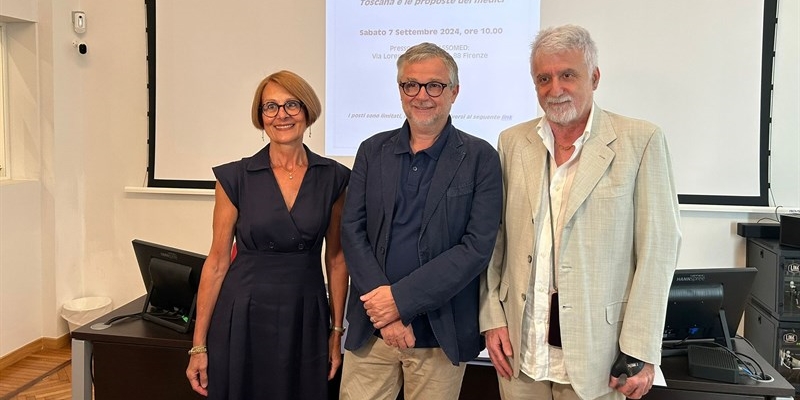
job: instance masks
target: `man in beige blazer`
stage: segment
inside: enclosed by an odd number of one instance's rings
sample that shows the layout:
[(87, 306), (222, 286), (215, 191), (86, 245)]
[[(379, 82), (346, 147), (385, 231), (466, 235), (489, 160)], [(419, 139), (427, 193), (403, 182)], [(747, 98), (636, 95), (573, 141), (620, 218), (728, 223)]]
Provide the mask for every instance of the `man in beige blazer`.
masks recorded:
[[(500, 378), (502, 399), (602, 399), (640, 398), (652, 387), (655, 365), (660, 363), (660, 352), (669, 287), (679, 254), (680, 236), (678, 203), (665, 136), (657, 126), (602, 110), (592, 100), (600, 79), (596, 47), (586, 29), (569, 25), (542, 30), (534, 41), (531, 56), (531, 72), (544, 117), (516, 125), (501, 133), (498, 148), (503, 168), (504, 196), (503, 221), (489, 268), (481, 281), (480, 328), (485, 335), (489, 354)], [(620, 353), (645, 364), (643, 369), (623, 383), (610, 375), (611, 366)]]

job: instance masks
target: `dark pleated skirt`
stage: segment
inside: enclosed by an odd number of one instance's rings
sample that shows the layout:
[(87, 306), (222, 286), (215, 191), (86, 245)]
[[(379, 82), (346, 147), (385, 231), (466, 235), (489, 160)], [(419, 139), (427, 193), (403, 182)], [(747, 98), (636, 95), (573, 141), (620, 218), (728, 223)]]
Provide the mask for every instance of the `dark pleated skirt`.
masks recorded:
[(240, 250), (223, 283), (213, 314), (207, 340), (209, 363), (209, 400), (251, 400), (262, 399), (279, 400), (283, 399), (314, 400), (327, 398), (328, 345), (329, 310), (319, 254), (280, 254)]

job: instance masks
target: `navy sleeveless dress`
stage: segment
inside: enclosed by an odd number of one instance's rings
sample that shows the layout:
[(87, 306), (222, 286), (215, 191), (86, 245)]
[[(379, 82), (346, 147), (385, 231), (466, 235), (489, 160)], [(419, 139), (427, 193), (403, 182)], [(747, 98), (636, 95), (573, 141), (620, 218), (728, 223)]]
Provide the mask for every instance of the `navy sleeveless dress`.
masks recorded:
[(336, 162), (313, 153), (306, 147), (309, 165), (292, 209), (288, 210), (271, 168), (267, 146), (252, 157), (215, 167), (215, 176), (238, 211), (235, 233), (237, 253), (223, 282), (210, 323), (207, 339), (209, 366), (208, 398), (212, 400), (301, 399), (327, 399), (328, 345), (330, 315), (321, 263), (321, 247), (329, 224), (332, 205), (345, 190), (349, 177), (350, 169)]

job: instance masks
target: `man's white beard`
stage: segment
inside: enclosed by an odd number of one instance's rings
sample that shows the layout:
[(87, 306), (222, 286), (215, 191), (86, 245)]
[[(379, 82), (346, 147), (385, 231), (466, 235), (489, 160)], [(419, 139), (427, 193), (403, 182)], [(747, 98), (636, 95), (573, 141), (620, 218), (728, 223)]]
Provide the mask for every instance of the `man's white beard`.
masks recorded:
[[(560, 125), (565, 125), (577, 119), (578, 113), (574, 103), (569, 95), (556, 98), (547, 98), (547, 105), (548, 107), (544, 110), (547, 120)], [(563, 104), (566, 99), (567, 103)]]

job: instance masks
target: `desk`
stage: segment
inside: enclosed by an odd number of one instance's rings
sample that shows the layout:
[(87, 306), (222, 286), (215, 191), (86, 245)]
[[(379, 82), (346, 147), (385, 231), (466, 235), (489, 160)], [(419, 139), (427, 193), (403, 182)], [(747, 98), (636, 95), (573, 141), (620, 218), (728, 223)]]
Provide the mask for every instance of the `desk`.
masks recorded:
[(192, 345), (191, 334), (177, 332), (157, 324), (137, 318), (124, 319), (116, 322), (106, 330), (92, 330), (90, 326), (118, 315), (134, 314), (142, 311), (145, 297), (143, 296), (72, 332), (72, 398), (78, 400), (92, 400), (92, 370), (94, 374), (94, 397), (99, 400), (112, 399), (117, 400), (134, 399), (163, 400), (182, 399), (205, 399), (192, 390), (184, 373), (189, 359), (186, 353)]
[[(755, 359), (768, 375), (772, 376), (775, 380), (769, 383), (761, 383), (750, 380), (740, 384), (731, 384), (696, 378), (689, 376), (686, 356), (663, 357), (661, 367), (667, 383), (667, 387), (654, 386), (643, 399), (650, 400), (791, 400), (795, 392), (794, 387), (787, 381), (745, 341), (740, 339), (734, 339), (737, 352), (742, 353)], [(466, 397), (463, 389), (467, 386), (467, 379), (474, 380), (468, 384), (478, 391), (465, 398), (476, 399), (499, 400), (499, 395), (487, 395), (486, 389), (480, 389), (493, 385), (497, 388), (497, 379), (493, 368), (489, 363), (486, 367), (475, 363), (472, 373), (465, 375), (465, 383), (462, 389), (462, 400)]]
[[(185, 370), (188, 360), (186, 352), (192, 346), (191, 333), (182, 334), (151, 322), (133, 318), (115, 322), (113, 326), (104, 330), (92, 330), (90, 326), (116, 316), (137, 313), (143, 309), (144, 296), (72, 332), (72, 394), (74, 400), (92, 400), (92, 369), (94, 373), (94, 392), (96, 400), (107, 400), (146, 399), (150, 400), (205, 399), (192, 391), (185, 376)], [(736, 338), (735, 343), (738, 351), (755, 359), (775, 381), (770, 383), (760, 383), (753, 381), (736, 385), (693, 378), (688, 375), (688, 368), (685, 356), (666, 357), (662, 361), (662, 368), (668, 387), (654, 387), (644, 399), (651, 400), (684, 400), (693, 399), (716, 400), (776, 400), (791, 399), (795, 392), (794, 387), (787, 381), (745, 341)], [(467, 365), (460, 400), (484, 400), (499, 399), (497, 378), (493, 367), (489, 363), (474, 362)], [(338, 391), (338, 379), (333, 379), (332, 399)]]
[(733, 339), (736, 351), (750, 357), (759, 364), (766, 374), (774, 378), (773, 382), (763, 383), (745, 379), (743, 383), (737, 384), (731, 384), (696, 378), (689, 376), (686, 356), (663, 357), (661, 367), (667, 383), (667, 387), (655, 387), (644, 398), (648, 400), (685, 400), (696, 399), (719, 400), (771, 399), (778, 400), (791, 400), (795, 393), (794, 387), (773, 368), (770, 363), (758, 354), (752, 346), (742, 339)]
[[(191, 390), (184, 373), (188, 362), (187, 350), (193, 345), (191, 333), (182, 334), (154, 323), (136, 318), (125, 319), (115, 322), (111, 327), (104, 330), (93, 330), (89, 327), (95, 323), (104, 322), (115, 316), (133, 314), (141, 311), (145, 300), (143, 296), (75, 330), (72, 334), (72, 398), (76, 400), (91, 400), (94, 379), (94, 395), (97, 400), (145, 399), (149, 400), (206, 399)], [(499, 393), (493, 367), (486, 362), (482, 365), (468, 365), (462, 388), (461, 400), (486, 399)], [(338, 399), (341, 367), (338, 374), (330, 383), (330, 399)]]

